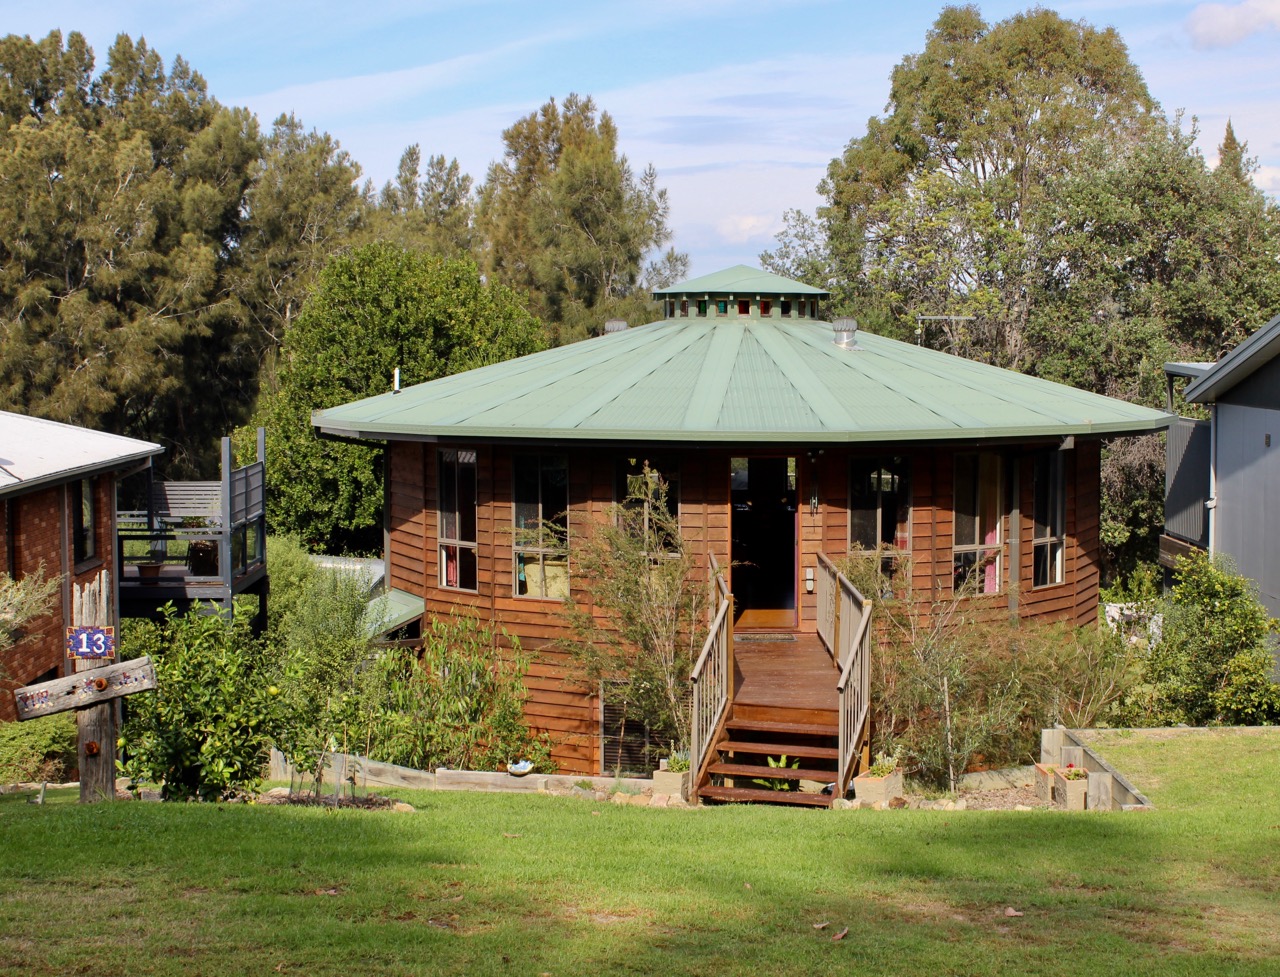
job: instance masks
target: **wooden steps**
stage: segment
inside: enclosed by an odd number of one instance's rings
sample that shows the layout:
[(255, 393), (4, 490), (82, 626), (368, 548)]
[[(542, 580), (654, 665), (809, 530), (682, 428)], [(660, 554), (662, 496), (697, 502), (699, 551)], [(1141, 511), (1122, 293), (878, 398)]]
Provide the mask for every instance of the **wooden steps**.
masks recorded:
[[(764, 765), (727, 762), (719, 761), (709, 765), (708, 770), (710, 774), (738, 778), (744, 778), (789, 781), (796, 780), (825, 781), (833, 774), (829, 770), (783, 767)], [(784, 754), (790, 762), (793, 758), (788, 754)]]
[(712, 800), (720, 802), (755, 803), (767, 803), (829, 808), (832, 800), (832, 796), (814, 793), (774, 791), (766, 789), (713, 786), (709, 786), (699, 789), (699, 796), (704, 800)]
[[(829, 710), (777, 706), (765, 708), (755, 704), (746, 708), (734, 703), (697, 793), (701, 801), (717, 803), (762, 803), (830, 808), (832, 797), (818, 792), (814, 784), (826, 785), (836, 780), (838, 757), (838, 728), (836, 718)], [(809, 782), (803, 790), (770, 789), (760, 783)], [(787, 764), (799, 763), (803, 766), (775, 766), (785, 755)]]
[(725, 725), (725, 729), (782, 734), (787, 737), (800, 736), (838, 736), (838, 727), (836, 723), (807, 723), (742, 719), (734, 717), (728, 720)]
[(717, 745), (722, 752), (738, 754), (742, 753), (779, 756), (784, 754), (791, 758), (814, 758), (834, 761), (838, 759), (838, 748), (794, 743), (757, 742), (738, 739), (725, 739)]

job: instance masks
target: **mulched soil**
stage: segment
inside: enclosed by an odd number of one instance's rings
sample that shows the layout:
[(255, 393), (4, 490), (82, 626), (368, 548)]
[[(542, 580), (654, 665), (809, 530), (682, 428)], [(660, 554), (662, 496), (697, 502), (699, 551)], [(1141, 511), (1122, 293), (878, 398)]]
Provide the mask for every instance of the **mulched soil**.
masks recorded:
[(1034, 786), (971, 791), (965, 791), (959, 794), (959, 798), (965, 801), (967, 810), (1012, 810), (1020, 806), (1032, 808), (1047, 808), (1051, 806), (1039, 800)]
[(397, 803), (394, 799), (373, 794), (362, 797), (354, 797), (344, 796), (339, 798), (336, 805), (332, 795), (324, 795), (318, 796), (308, 793), (299, 793), (289, 797), (283, 802), (289, 805), (315, 807), (338, 807), (346, 809), (353, 809), (376, 810), (388, 808)]

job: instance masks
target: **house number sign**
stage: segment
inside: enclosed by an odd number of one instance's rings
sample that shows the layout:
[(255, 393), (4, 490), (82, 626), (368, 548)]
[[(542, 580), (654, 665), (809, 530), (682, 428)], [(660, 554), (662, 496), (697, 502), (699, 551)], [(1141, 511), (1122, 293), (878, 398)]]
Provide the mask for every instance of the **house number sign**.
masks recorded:
[(66, 658), (73, 659), (103, 660), (115, 658), (115, 631), (113, 626), (78, 626), (66, 628)]

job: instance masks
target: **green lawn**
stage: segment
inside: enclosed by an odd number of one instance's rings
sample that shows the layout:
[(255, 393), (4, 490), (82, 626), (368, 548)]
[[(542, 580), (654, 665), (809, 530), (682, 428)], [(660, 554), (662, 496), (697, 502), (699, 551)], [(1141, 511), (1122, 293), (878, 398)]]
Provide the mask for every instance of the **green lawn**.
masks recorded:
[[(419, 807), (413, 815), (244, 806), (124, 804), (87, 808), (61, 802), (42, 808), (0, 797), (0, 972), (30, 974), (468, 974), (788, 974), (843, 973), (945, 975), (1276, 974), (1280, 950), (1280, 734), (1189, 733), (1165, 739), (1115, 733), (1107, 753), (1159, 807), (1148, 814), (817, 811), (747, 808), (665, 811), (548, 797), (396, 792)], [(1196, 794), (1189, 781), (1209, 766), (1213, 794)], [(1026, 915), (1007, 919), (1007, 905)]]

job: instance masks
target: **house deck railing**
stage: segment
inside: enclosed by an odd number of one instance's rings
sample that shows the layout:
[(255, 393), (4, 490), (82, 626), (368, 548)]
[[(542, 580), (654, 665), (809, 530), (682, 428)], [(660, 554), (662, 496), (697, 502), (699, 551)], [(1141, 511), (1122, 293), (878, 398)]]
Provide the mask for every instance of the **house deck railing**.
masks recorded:
[[(222, 478), (218, 481), (155, 483), (149, 492), (148, 509), (117, 511), (117, 556), (122, 574), (121, 583), (139, 582), (152, 573), (159, 581), (211, 586), (222, 585), (230, 588), (265, 564), (265, 433), (259, 428), (256, 462), (233, 469), (230, 438), (222, 438)], [(124, 576), (127, 567), (134, 567), (134, 573)]]
[(837, 684), (839, 727), (838, 752), (837, 796), (843, 796), (859, 761), (865, 743), (869, 713), (872, 601), (865, 599), (824, 553), (820, 553), (817, 584), (818, 604), (818, 636), (839, 669)]
[(731, 698), (734, 666), (732, 596), (714, 555), (710, 555), (711, 617), (708, 635), (691, 675), (693, 705), (690, 735), (690, 768), (693, 772), (692, 783), (698, 785), (710, 758), (715, 738), (726, 715)]

